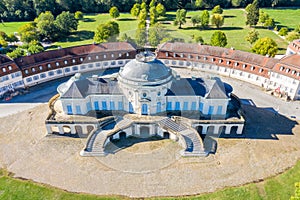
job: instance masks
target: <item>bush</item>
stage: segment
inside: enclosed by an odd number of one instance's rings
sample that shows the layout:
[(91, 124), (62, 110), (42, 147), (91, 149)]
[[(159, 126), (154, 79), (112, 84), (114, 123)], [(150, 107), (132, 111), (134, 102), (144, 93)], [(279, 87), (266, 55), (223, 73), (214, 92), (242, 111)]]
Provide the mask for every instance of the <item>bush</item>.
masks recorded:
[(284, 27), (280, 29), (278, 34), (281, 36), (286, 36), (288, 33), (288, 28)]

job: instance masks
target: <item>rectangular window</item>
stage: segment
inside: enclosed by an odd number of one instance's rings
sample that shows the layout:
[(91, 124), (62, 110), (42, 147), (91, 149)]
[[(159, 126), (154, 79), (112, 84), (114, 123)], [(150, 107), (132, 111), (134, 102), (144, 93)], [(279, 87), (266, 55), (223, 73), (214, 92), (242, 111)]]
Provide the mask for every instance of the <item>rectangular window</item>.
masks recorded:
[(118, 110), (123, 110), (123, 103), (124, 102), (120, 101), (118, 103)]
[(89, 103), (88, 101), (86, 104), (87, 111), (88, 111), (92, 110), (91, 105), (90, 101)]
[(213, 114), (214, 108), (214, 106), (209, 106), (208, 113), (209, 115)]
[(110, 110), (115, 110), (115, 105), (114, 101), (110, 101)]
[(172, 111), (172, 102), (167, 102), (167, 106), (166, 110), (170, 111), (171, 109)]
[(161, 102), (157, 102), (157, 107), (156, 111), (157, 113), (161, 112)]
[(175, 110), (180, 110), (180, 102), (175, 102)]
[(192, 102), (191, 105), (191, 110), (196, 110), (196, 102)]
[(183, 106), (183, 110), (188, 110), (188, 102), (184, 102)]
[(133, 106), (131, 102), (129, 102), (129, 113), (134, 113), (134, 111)]
[(217, 114), (220, 115), (222, 114), (222, 106), (218, 106), (217, 110)]
[(83, 114), (81, 113), (81, 109), (80, 105), (76, 105), (76, 114)]
[(102, 110), (107, 110), (107, 105), (106, 101), (102, 101)]
[(97, 100), (96, 102), (95, 100), (94, 105), (95, 110), (99, 110), (99, 104)]
[(67, 114), (73, 114), (72, 110), (72, 106), (71, 105), (67, 105)]
[(204, 104), (201, 102), (199, 102), (199, 111), (203, 112), (201, 111), (203, 111)]

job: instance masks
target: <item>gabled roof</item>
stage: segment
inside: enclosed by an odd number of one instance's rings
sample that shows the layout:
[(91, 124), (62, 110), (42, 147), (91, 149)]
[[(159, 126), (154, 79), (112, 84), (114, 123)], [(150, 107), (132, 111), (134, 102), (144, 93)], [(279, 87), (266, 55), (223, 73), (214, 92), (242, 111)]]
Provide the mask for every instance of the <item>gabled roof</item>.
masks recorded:
[(211, 88), (209, 88), (208, 93), (206, 96), (207, 99), (227, 99), (228, 97), (225, 89), (224, 84), (220, 79), (214, 79), (213, 83), (212, 84)]
[(0, 54), (0, 65), (11, 62), (13, 62), (13, 60), (12, 60), (5, 55)]
[(183, 78), (179, 80), (173, 80), (171, 86), (168, 90), (166, 94), (166, 96), (200, 96), (204, 97), (207, 91), (203, 79), (199, 78), (197, 78), (194, 80), (190, 78)]
[(85, 79), (74, 80), (61, 96), (61, 98), (84, 98), (89, 95), (94, 94), (122, 94), (117, 84), (117, 80), (114, 80), (99, 78), (96, 81), (92, 78), (86, 78), (88, 79), (83, 78)]
[(132, 44), (125, 42), (109, 42), (111, 43), (91, 44), (71, 47), (54, 50), (47, 51), (27, 56), (20, 57), (15, 59), (14, 61), (22, 68), (24, 66), (31, 65), (42, 62), (46, 62), (55, 59), (61, 59), (69, 57), (79, 56), (83, 56), (94, 53), (117, 51), (123, 52), (134, 51), (136, 50), (134, 46)]

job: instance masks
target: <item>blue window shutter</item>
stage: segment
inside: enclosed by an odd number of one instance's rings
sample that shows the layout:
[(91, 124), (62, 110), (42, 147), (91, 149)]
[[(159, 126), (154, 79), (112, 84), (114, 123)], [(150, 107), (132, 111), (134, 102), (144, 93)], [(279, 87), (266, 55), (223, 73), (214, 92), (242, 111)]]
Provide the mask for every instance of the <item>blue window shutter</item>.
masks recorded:
[(72, 107), (71, 105), (67, 105), (67, 114), (73, 114)]

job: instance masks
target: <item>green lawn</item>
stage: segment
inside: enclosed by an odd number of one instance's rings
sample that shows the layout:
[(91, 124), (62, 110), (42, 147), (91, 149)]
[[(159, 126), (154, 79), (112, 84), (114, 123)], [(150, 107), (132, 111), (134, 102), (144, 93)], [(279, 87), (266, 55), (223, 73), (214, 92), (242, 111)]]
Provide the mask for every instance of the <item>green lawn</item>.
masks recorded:
[[(201, 195), (184, 197), (176, 198), (179, 199), (189, 199), (212, 200), (210, 199), (219, 200), (227, 199), (226, 200), (246, 199), (257, 200), (261, 199), (268, 200), (274, 200), (289, 199), (294, 193), (294, 183), (300, 181), (300, 161), (295, 166), (284, 173), (266, 180), (259, 183), (253, 183), (238, 187), (232, 187), (220, 190), (216, 192)], [(10, 176), (8, 174), (5, 170), (0, 170), (0, 200), (37, 200), (41, 199), (54, 200), (62, 199), (67, 200), (72, 200), (107, 199), (125, 199), (124, 197), (116, 196), (100, 196), (67, 192), (53, 187), (40, 184), (30, 181), (17, 179)], [(157, 199), (175, 199), (173, 198), (154, 198)]]
[[(245, 35), (249, 32), (250, 28), (245, 25), (245, 13), (243, 9), (224, 9), (225, 22), (224, 25), (219, 29), (225, 33), (228, 39), (228, 43), (227, 47), (233, 47), (240, 50), (246, 51), (250, 51), (251, 45), (244, 40)], [(109, 14), (86, 14), (84, 20), (79, 22), (78, 30), (68, 37), (67, 38), (55, 43), (53, 47), (55, 48), (59, 46), (65, 47), (92, 43), (94, 32), (99, 24), (107, 22), (108, 20), (112, 20)], [(201, 11), (188, 11), (187, 18), (188, 16), (187, 23), (183, 25), (183, 29), (178, 29), (178, 27), (173, 25), (173, 21), (175, 18), (175, 12), (167, 12), (167, 16), (160, 21), (170, 34), (171, 36), (184, 39), (187, 43), (193, 41), (192, 35), (201, 35), (206, 43), (210, 43), (210, 38), (213, 32), (217, 29), (212, 26), (207, 30), (201, 30), (197, 27), (193, 27), (190, 21), (191, 16), (196, 15), (201, 13)], [(292, 29), (298, 24), (300, 23), (300, 9), (262, 9), (274, 18), (278, 26), (286, 26)], [(117, 21), (119, 23), (121, 35), (125, 33), (130, 37), (134, 38), (138, 22), (137, 20), (128, 13), (121, 13), (121, 15)], [(279, 37), (270, 30), (258, 27), (257, 29), (261, 37), (269, 37), (275, 40), (279, 47), (279, 54), (284, 54), (288, 43)], [(0, 24), (0, 30), (10, 33), (16, 32), (20, 26), (27, 22), (12, 22), (10, 23)]]
[[(227, 43), (228, 41), (227, 47), (233, 47), (240, 50), (246, 51), (250, 51), (251, 46), (244, 38), (250, 30), (249, 26), (245, 26), (245, 12), (241, 9), (229, 9), (224, 11), (223, 15), (225, 16), (224, 25), (219, 29), (226, 34), (227, 38)], [(167, 23), (164, 23), (165, 28), (169, 30), (169, 31), (173, 36), (185, 39), (186, 42), (192, 41), (192, 35), (199, 35), (203, 37), (205, 43), (210, 43), (210, 39), (213, 32), (217, 30), (216, 28), (212, 26), (207, 30), (201, 30), (197, 27), (193, 27), (190, 19), (193, 15), (197, 15), (201, 14), (201, 11), (191, 11), (186, 14), (188, 18), (186, 23), (181, 30), (177, 26), (173, 26), (172, 21), (175, 17), (175, 12), (167, 12)], [(263, 28), (257, 28), (261, 38), (262, 37), (269, 37), (275, 40), (279, 47), (279, 53), (284, 55), (288, 43), (279, 37), (274, 33), (270, 30)], [(297, 18), (300, 22), (300, 15), (296, 16), (289, 16), (289, 18)], [(280, 11), (285, 13), (283, 10)], [(285, 17), (282, 15), (283, 19)]]

